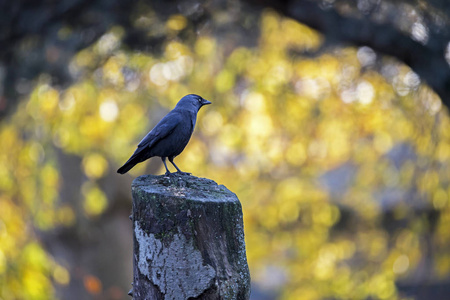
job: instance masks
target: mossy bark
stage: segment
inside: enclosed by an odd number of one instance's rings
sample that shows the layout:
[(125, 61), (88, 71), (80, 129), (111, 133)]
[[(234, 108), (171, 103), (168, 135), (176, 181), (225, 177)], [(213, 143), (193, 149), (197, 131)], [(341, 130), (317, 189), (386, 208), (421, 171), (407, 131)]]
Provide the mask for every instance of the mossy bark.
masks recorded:
[(134, 233), (134, 268), (133, 299), (248, 299), (250, 294), (250, 278), (245, 249), (242, 208), (237, 196), (222, 185), (218, 185), (212, 180), (186, 175), (158, 176), (145, 175), (135, 179), (132, 184), (133, 206), (132, 218)]

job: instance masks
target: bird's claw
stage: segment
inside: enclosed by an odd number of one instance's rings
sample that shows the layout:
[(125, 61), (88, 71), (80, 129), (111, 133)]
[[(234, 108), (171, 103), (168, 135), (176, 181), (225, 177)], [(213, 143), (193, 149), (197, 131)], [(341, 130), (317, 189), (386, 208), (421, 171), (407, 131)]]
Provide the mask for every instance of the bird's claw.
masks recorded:
[(175, 171), (177, 172), (167, 172), (166, 171), (165, 176), (182, 175), (192, 175), (192, 173), (185, 172), (179, 171)]
[(179, 171), (175, 172), (180, 175), (192, 175), (192, 173), (185, 172)]

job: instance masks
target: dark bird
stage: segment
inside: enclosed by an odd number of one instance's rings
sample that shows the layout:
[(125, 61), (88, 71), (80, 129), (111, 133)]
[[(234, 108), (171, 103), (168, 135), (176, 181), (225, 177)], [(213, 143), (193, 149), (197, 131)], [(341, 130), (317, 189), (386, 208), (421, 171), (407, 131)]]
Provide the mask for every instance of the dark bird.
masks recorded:
[(168, 169), (166, 163), (166, 157), (170, 161), (177, 170), (177, 173), (186, 174), (190, 174), (181, 171), (172, 160), (183, 151), (189, 141), (194, 129), (196, 122), (197, 114), (200, 108), (205, 105), (212, 103), (195, 94), (190, 94), (183, 97), (177, 104), (174, 109), (167, 114), (141, 141), (134, 153), (124, 165), (117, 170), (118, 173), (123, 174), (127, 172), (137, 164), (155, 156), (161, 157), (166, 170), (166, 175), (172, 174)]

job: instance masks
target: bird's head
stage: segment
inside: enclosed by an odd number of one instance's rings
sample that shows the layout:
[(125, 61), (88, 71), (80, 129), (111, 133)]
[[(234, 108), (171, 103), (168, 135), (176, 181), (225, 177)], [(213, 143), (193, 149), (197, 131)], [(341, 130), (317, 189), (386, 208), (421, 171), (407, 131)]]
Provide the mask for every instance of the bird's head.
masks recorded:
[(211, 102), (207, 100), (202, 98), (202, 97), (195, 94), (190, 94), (185, 96), (177, 103), (177, 104), (175, 108), (181, 109), (194, 110), (197, 112), (202, 106), (206, 105), (211, 104)]

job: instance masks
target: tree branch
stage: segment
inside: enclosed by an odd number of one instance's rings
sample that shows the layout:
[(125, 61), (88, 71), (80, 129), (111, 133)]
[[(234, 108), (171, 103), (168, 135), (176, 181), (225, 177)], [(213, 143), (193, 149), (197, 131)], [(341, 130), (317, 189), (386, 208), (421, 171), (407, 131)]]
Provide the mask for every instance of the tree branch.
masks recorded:
[(443, 34), (431, 33), (426, 44), (421, 44), (399, 30), (390, 24), (379, 24), (368, 18), (358, 18), (341, 15), (333, 9), (322, 9), (317, 2), (305, 0), (293, 0), (277, 1), (273, 0), (255, 1), (249, 0), (272, 8), (284, 15), (294, 19), (321, 32), (330, 43), (346, 43), (358, 46), (368, 46), (380, 53), (392, 56), (408, 65), (441, 97), (443, 104), (450, 108), (450, 67), (445, 58), (445, 51), (449, 38)]

